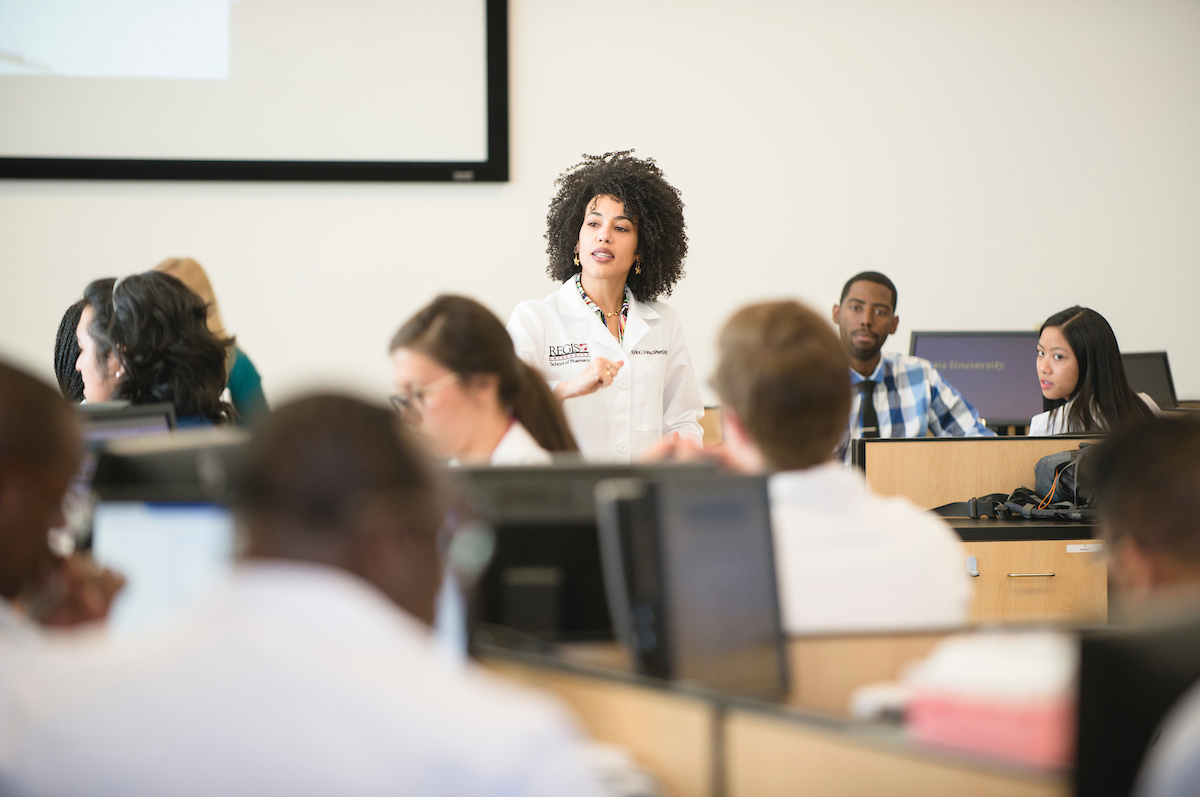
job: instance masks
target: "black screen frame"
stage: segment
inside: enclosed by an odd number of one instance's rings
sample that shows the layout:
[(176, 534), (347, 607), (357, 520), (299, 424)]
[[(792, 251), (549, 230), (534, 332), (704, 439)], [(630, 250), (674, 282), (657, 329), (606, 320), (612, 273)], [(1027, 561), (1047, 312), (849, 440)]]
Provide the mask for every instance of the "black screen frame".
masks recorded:
[(487, 160), (480, 162), (320, 161), (271, 161), (208, 159), (203, 160), (0, 157), (0, 179), (142, 180), (159, 181), (264, 181), (297, 182), (506, 182), (510, 179), (509, 120), (508, 0), (484, 0), (486, 9), (487, 117)]

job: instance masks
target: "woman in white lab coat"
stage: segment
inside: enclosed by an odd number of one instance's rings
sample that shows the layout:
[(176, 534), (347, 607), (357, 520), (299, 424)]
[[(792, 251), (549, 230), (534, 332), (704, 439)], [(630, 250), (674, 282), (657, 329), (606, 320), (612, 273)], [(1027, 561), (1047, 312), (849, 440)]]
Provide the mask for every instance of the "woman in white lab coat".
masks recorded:
[(628, 462), (657, 441), (676, 434), (700, 444), (703, 402), (683, 333), (674, 310), (655, 300), (670, 292), (682, 274), (687, 247), (682, 200), (653, 161), (634, 158), (629, 151), (588, 157), (561, 175), (547, 216), (548, 274), (563, 285), (544, 299), (522, 302), (514, 311), (507, 327), (519, 356), (542, 374), (558, 398), (585, 459)]
[(539, 374), (518, 358), (500, 320), (482, 305), (466, 297), (441, 295), (408, 320), (393, 337), (390, 349), (394, 382), (397, 392), (391, 400), (403, 417), (411, 423), (435, 455), (462, 464), (524, 465), (550, 464), (553, 452), (578, 452), (558, 402)]

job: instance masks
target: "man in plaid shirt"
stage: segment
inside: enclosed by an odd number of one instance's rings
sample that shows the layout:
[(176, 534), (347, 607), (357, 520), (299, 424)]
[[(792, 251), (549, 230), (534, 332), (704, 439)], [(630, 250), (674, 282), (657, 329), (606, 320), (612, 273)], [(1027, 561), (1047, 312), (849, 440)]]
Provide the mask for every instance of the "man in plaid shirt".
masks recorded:
[(881, 354), (883, 343), (898, 327), (896, 288), (889, 278), (879, 272), (863, 272), (852, 277), (844, 286), (839, 304), (833, 307), (832, 316), (851, 361), (851, 408), (848, 426), (837, 452), (847, 464), (850, 460), (849, 439), (863, 437), (924, 437), (928, 431), (937, 436), (995, 436), (984, 424), (975, 408), (924, 359), (896, 354)]

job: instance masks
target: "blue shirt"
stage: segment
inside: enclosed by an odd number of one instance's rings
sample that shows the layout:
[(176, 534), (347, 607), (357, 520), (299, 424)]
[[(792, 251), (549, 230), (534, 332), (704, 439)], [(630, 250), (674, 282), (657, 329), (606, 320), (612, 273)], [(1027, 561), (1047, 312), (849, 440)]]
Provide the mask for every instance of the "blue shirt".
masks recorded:
[[(939, 437), (995, 436), (994, 432), (986, 428), (975, 408), (924, 359), (898, 354), (884, 354), (869, 379), (882, 385), (874, 388), (873, 403), (879, 423), (879, 437), (884, 438), (923, 438), (929, 432)], [(846, 463), (850, 462), (849, 439), (862, 437), (862, 399), (858, 386), (865, 378), (851, 368), (851, 407), (848, 428), (837, 451)]]

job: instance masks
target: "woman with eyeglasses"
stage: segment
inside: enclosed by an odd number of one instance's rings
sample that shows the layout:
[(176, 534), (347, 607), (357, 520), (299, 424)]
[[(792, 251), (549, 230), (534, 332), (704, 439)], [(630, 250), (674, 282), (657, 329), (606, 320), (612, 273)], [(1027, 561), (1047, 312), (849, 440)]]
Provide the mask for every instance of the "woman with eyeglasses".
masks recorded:
[(703, 408), (700, 389), (676, 312), (657, 299), (669, 294), (682, 275), (687, 246), (682, 200), (652, 159), (637, 159), (628, 151), (588, 157), (559, 176), (547, 216), (548, 274), (562, 286), (543, 299), (523, 302), (516, 307), (507, 326), (519, 356), (539, 371), (560, 400), (585, 459), (628, 462), (662, 439), (680, 436), (700, 445)]
[(417, 313), (392, 337), (390, 356), (396, 393), (391, 400), (398, 410), (422, 435), (433, 454), (463, 464), (525, 465), (548, 464), (554, 452), (578, 452), (558, 402), (540, 375), (517, 357), (512, 342), (499, 319), (479, 303), (461, 296), (442, 295)]

